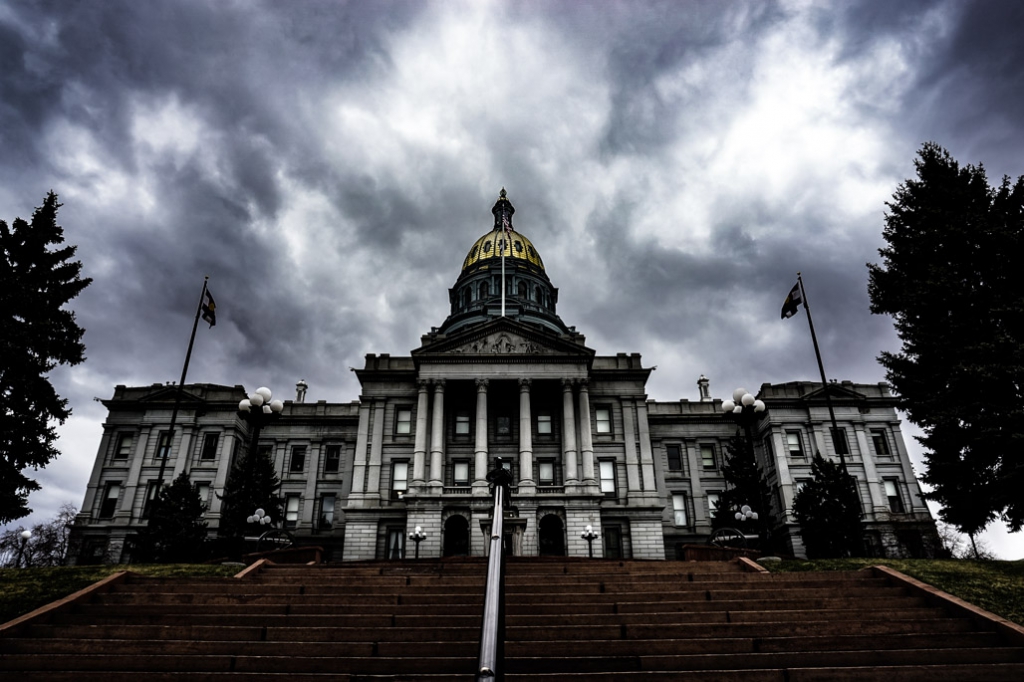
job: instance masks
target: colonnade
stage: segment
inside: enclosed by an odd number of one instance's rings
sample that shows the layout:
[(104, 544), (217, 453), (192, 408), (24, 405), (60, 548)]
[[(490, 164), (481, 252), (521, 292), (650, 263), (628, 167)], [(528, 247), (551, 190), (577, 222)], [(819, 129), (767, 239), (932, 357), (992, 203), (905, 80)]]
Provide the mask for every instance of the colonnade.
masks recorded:
[[(589, 391), (587, 379), (562, 379), (562, 445), (563, 479), (567, 491), (578, 491), (581, 487), (596, 490), (594, 451), (591, 429)], [(425, 492), (440, 492), (444, 478), (445, 431), (444, 396), (446, 381), (442, 379), (418, 381), (417, 411), (411, 488)], [(531, 396), (532, 378), (519, 378), (519, 439), (518, 458), (519, 472), (518, 489), (520, 495), (530, 495), (536, 491), (536, 482), (533, 477), (533, 416)], [(473, 495), (488, 495), (486, 477), (489, 467), (488, 416), (488, 401), (489, 379), (479, 377), (475, 380), (476, 392), (474, 456), (472, 482)]]

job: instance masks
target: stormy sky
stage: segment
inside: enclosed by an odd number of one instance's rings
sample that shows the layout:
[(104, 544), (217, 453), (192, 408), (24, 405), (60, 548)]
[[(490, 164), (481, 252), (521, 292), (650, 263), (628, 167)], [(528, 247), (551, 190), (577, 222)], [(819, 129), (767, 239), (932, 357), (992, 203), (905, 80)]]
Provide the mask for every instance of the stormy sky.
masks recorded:
[[(1024, 4), (1015, 1), (533, 2), (10, 1), (0, 4), (0, 218), (28, 217), (52, 188), (64, 203), (59, 219), (93, 283), (72, 305), (86, 333), (87, 362), (51, 373), (75, 414), (60, 430), (62, 457), (37, 474), (44, 487), (29, 500), (36, 513), (19, 524), (50, 518), (62, 502), (81, 504), (106, 412), (93, 398), (108, 398), (116, 384), (144, 385), (178, 379), (204, 274), (218, 303), (218, 326), (198, 333), (188, 381), (270, 387), (287, 398), (301, 377), (310, 384), (308, 400), (350, 401), (360, 393), (352, 368), (368, 353), (406, 354), (449, 313), (448, 294), (470, 245), (491, 225), (490, 209), (503, 186), (516, 208), (515, 227), (535, 243), (559, 292), (559, 313), (600, 354), (639, 352), (656, 368), (648, 387), (653, 399), (697, 398), (696, 379), (705, 373), (716, 397), (764, 383), (818, 378), (805, 319), (779, 320), (781, 302), (802, 271), (829, 378), (882, 382), (878, 353), (900, 348), (889, 318), (869, 314), (866, 262), (877, 262), (886, 204), (926, 140), (945, 146), (961, 163), (984, 164), (991, 183), (1024, 173)], [(994, 524), (985, 539), (1004, 559), (1024, 557), (1024, 539)], [(921, 462), (911, 425), (905, 424), (908, 445)]]

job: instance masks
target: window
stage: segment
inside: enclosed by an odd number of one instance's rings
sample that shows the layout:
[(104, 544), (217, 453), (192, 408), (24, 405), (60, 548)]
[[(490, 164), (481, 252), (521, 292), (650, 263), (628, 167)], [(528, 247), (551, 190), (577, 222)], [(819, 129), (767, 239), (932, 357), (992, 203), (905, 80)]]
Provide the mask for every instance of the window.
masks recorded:
[(715, 460), (714, 447), (711, 445), (702, 445), (699, 447), (701, 456), (702, 468), (707, 469), (715, 469)]
[(682, 450), (680, 445), (676, 444), (671, 444), (666, 446), (668, 465), (668, 469), (672, 471), (680, 471), (683, 469), (682, 458)]
[(335, 494), (326, 494), (321, 496), (320, 505), (320, 512), (318, 522), (318, 530), (329, 530), (333, 528), (336, 498)]
[(170, 432), (166, 431), (161, 431), (158, 435), (158, 442), (155, 455), (156, 459), (168, 458), (170, 447)]
[(496, 435), (500, 437), (509, 437), (511, 432), (511, 419), (506, 416), (496, 418)]
[(789, 431), (786, 434), (787, 451), (790, 457), (803, 459), (804, 456), (799, 432)]
[(686, 507), (686, 495), (681, 493), (679, 494), (673, 494), (672, 498), (674, 518), (674, 525), (678, 527), (684, 527), (688, 525), (688, 521)]
[(798, 495), (811, 481), (811, 479), (801, 478), (803, 479), (796, 479), (794, 484), (795, 490), (795, 495)]
[(209, 510), (209, 501), (211, 486), (209, 482), (199, 482), (194, 485), (198, 496), (203, 505)]
[(324, 473), (338, 473), (340, 468), (341, 450), (341, 446), (336, 444), (326, 446), (324, 469)]
[(296, 494), (290, 494), (285, 497), (284, 528), (296, 528), (299, 518), (300, 496)]
[(538, 435), (548, 435), (552, 434), (552, 415), (548, 412), (539, 412), (537, 416), (537, 431)]
[(528, 299), (528, 288), (525, 282), (519, 282), (517, 286), (517, 292), (519, 297), (524, 299)]
[(408, 461), (396, 461), (392, 463), (392, 475), (391, 498), (395, 500), (401, 500), (407, 490), (408, 472)]
[(893, 479), (884, 479), (884, 485), (885, 491), (888, 501), (890, 512), (895, 513), (904, 513), (904, 507), (903, 502), (899, 493), (897, 480)]
[(292, 447), (289, 471), (293, 473), (301, 473), (304, 469), (306, 457), (306, 446), (296, 446)]
[(411, 434), (412, 414), (411, 407), (404, 406), (396, 408), (395, 425), (395, 433), (399, 435), (406, 435)]
[(540, 485), (554, 485), (554, 480), (555, 468), (553, 460), (538, 460), (538, 481)]
[(890, 458), (892, 455), (885, 432), (884, 430), (871, 430), (871, 436), (876, 456)]
[(130, 456), (133, 442), (133, 433), (121, 433), (118, 434), (116, 446), (113, 455), (113, 459), (118, 460), (125, 460)]
[(215, 433), (207, 433), (204, 437), (203, 444), (200, 456), (200, 460), (212, 460), (216, 459), (218, 442), (219, 442), (219, 434)]
[(479, 287), (479, 291), (478, 298), (483, 299), (489, 297), (490, 290), (488, 282), (482, 282)]
[(456, 486), (469, 484), (469, 470), (470, 468), (468, 460), (455, 460), (453, 463), (453, 481)]
[(100, 518), (110, 518), (114, 515), (119, 497), (121, 488), (120, 483), (107, 483), (101, 505), (99, 515)]
[(158, 481), (153, 481), (148, 483), (145, 493), (145, 497), (143, 501), (143, 506), (140, 518), (145, 519), (149, 518), (153, 501), (156, 499), (158, 491)]
[(849, 444), (847, 440), (845, 428), (840, 427), (836, 429), (829, 429), (832, 433), (833, 443), (836, 455), (846, 455), (850, 454)]
[(596, 432), (600, 434), (608, 434), (612, 433), (611, 413), (611, 408), (604, 406), (606, 407), (599, 407), (595, 409), (595, 416)]
[(468, 413), (462, 412), (456, 414), (455, 421), (455, 435), (470, 435), (470, 417)]
[(405, 538), (404, 528), (388, 528), (386, 538), (386, 559), (391, 560), (400, 560), (404, 558)]
[(707, 493), (708, 510), (709, 518), (714, 519), (716, 518), (719, 511), (720, 497), (720, 493), (715, 492)]
[(607, 460), (603, 460), (599, 462), (600, 480), (600, 486), (601, 492), (608, 496), (614, 496), (616, 492), (615, 481), (615, 462)]

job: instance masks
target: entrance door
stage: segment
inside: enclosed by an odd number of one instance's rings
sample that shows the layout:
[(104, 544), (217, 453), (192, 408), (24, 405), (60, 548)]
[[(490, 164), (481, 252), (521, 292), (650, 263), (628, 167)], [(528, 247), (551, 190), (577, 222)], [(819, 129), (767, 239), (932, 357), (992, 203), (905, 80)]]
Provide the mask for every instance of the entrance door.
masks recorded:
[(451, 516), (445, 521), (444, 528), (444, 541), (443, 556), (468, 556), (470, 539), (469, 534), (469, 524), (465, 517), (457, 514)]
[(542, 556), (565, 556), (565, 540), (564, 527), (561, 520), (557, 515), (549, 514), (541, 519), (539, 526), (539, 554)]

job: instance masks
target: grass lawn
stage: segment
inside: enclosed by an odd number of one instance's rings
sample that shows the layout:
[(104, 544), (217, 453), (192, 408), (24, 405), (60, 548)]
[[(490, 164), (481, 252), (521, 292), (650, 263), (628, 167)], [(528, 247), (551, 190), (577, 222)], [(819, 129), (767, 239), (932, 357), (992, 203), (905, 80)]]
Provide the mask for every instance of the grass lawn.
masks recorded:
[(765, 566), (773, 572), (855, 570), (874, 565), (885, 565), (924, 582), (1018, 624), (1024, 625), (1024, 561), (925, 560), (853, 559), (837, 559), (809, 561), (784, 561), (780, 564)]
[(203, 577), (232, 576), (242, 569), (237, 566), (171, 564), (166, 565), (94, 566), (55, 567), (22, 569), (0, 569), (0, 624), (8, 621), (58, 599), (74, 593), (115, 572), (129, 570), (144, 575), (158, 577), (177, 577), (196, 576)]

